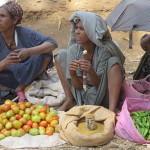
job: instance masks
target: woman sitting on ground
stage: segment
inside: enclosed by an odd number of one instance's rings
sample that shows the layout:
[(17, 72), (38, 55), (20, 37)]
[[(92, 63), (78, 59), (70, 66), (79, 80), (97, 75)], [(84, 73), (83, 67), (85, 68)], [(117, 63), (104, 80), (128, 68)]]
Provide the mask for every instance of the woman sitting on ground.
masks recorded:
[(149, 34), (145, 34), (141, 39), (140, 46), (141, 44), (141, 48), (145, 51), (145, 53), (141, 59), (141, 60), (137, 69), (133, 77), (133, 79), (137, 80), (138, 79), (142, 79), (149, 75), (150, 73), (150, 36)]
[[(78, 11), (71, 16), (70, 21), (72, 24), (72, 29), (68, 49), (59, 51), (55, 58), (55, 63), (64, 91), (66, 95), (66, 100), (63, 105), (58, 108), (60, 110), (65, 110), (69, 109), (75, 105), (101, 105), (108, 108), (115, 113), (119, 97), (122, 83), (123, 79), (123, 70), (124, 56), (118, 48), (113, 42), (110, 35), (105, 22), (101, 17), (91, 12), (82, 11)], [(88, 89), (84, 90), (83, 85), (83, 72), (86, 72), (87, 88)], [(83, 58), (83, 51), (87, 49), (87, 53), (84, 60)]]
[(25, 99), (25, 96), (23, 92), (24, 87), (30, 83), (42, 73), (46, 70), (48, 66), (52, 66), (53, 62), (53, 57), (52, 52), (56, 47), (57, 49), (57, 44), (55, 40), (51, 38), (45, 36), (31, 29), (19, 26), (18, 25), (21, 21), (22, 20), (23, 12), (22, 8), (15, 2), (9, 1), (0, 7), (0, 83), (5, 86), (9, 88), (14, 89), (18, 96), (20, 101)]

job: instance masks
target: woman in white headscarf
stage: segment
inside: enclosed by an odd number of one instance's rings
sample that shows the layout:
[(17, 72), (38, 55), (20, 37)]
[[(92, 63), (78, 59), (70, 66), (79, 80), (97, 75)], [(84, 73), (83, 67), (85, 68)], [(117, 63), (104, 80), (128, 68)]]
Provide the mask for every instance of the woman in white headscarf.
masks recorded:
[[(72, 107), (77, 104), (78, 105), (102, 105), (106, 107), (115, 112), (116, 108), (119, 98), (123, 77), (123, 70), (124, 56), (118, 48), (113, 42), (110, 35), (105, 22), (102, 18), (94, 13), (90, 12), (82, 11), (78, 11), (73, 14), (70, 19), (72, 26), (70, 38), (68, 45), (68, 50), (60, 50), (55, 57), (56, 67), (66, 95), (66, 100), (63, 105), (58, 109), (62, 110), (66, 110)], [(86, 81), (87, 86), (85, 91), (83, 85), (83, 72), (86, 72)], [(83, 50), (87, 50), (87, 53), (84, 57), (86, 59), (83, 59)]]

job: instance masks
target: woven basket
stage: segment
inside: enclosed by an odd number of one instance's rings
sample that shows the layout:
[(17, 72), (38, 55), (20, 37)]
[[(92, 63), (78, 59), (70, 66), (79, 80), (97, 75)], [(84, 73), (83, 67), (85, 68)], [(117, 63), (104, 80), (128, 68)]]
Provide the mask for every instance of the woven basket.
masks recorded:
[(123, 85), (123, 99), (127, 98), (126, 97), (138, 98), (149, 99), (150, 101), (150, 82), (148, 80), (150, 77), (150, 75), (149, 75), (143, 79), (139, 80), (124, 80)]

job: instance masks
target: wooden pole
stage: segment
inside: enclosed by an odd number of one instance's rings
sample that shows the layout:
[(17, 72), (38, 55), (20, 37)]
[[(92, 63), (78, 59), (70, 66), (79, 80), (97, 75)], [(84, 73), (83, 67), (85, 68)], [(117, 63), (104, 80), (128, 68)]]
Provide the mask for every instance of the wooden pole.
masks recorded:
[(132, 29), (129, 33), (129, 49), (132, 49), (133, 39), (133, 33)]

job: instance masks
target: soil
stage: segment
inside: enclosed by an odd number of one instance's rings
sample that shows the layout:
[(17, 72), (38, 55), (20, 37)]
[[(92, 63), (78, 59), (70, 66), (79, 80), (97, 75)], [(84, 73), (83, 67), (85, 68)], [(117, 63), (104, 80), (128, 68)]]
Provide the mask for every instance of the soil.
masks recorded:
[[(72, 13), (78, 10), (83, 10), (90, 11), (94, 12), (98, 14), (105, 20), (114, 8), (118, 5), (121, 0), (112, 0), (114, 1), (106, 0), (93, 0), (95, 1), (87, 0), (81, 0), (83, 1), (75, 0), (29, 0), (31, 1), (23, 0), (18, 0), (17, 2), (21, 5), (24, 11), (24, 18), (22, 24), (24, 26), (33, 28), (36, 30), (57, 40), (59, 46), (55, 51), (55, 52), (59, 50), (59, 49), (66, 48), (67, 46), (70, 33), (70, 24), (68, 20)], [(133, 73), (136, 69), (140, 59), (144, 52), (140, 47), (139, 42), (140, 42), (140, 38), (146, 33), (144, 32), (134, 32), (133, 35), (133, 49), (129, 49), (129, 32), (111, 32), (111, 29), (110, 31), (111, 33), (114, 41), (116, 41), (119, 45), (121, 47), (122, 51), (126, 57), (125, 66), (127, 76)]]
[[(66, 48), (70, 33), (70, 24), (68, 20), (72, 13), (78, 10), (83, 10), (90, 11), (94, 12), (98, 14), (104, 19), (108, 18), (107, 17), (115, 7), (122, 0), (112, 0), (114, 1), (106, 0), (52, 0), (16, 0), (22, 7), (24, 11), (24, 17), (22, 23), (23, 26), (29, 27), (34, 29), (40, 32), (57, 40), (59, 47), (55, 51), (56, 53), (59, 49)], [(111, 32), (114, 41), (116, 41), (120, 46), (122, 51), (126, 57), (125, 65), (126, 73), (126, 77), (132, 77), (132, 75), (136, 69), (140, 59), (144, 52), (140, 47), (139, 43), (141, 38), (146, 32), (133, 32), (133, 49), (129, 49), (129, 44), (128, 40), (129, 32), (119, 32)], [(131, 142), (121, 139), (115, 135), (113, 139), (106, 145), (97, 147), (89, 147), (91, 148), (83, 147), (78, 147), (67, 144), (56, 147), (48, 148), (41, 148), (45, 150), (51, 149), (56, 150), (60, 149), (61, 150), (89, 150), (97, 149), (102, 150), (142, 150), (146, 149), (146, 147), (133, 142)], [(0, 149), (6, 149), (5, 147)]]

